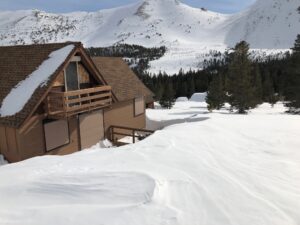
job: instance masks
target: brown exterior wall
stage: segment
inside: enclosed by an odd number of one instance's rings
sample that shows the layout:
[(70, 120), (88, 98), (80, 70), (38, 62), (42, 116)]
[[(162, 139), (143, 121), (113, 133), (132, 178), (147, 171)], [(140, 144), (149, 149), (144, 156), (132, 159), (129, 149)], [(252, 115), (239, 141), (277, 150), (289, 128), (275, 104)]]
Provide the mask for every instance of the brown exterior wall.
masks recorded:
[(125, 126), (133, 128), (145, 128), (146, 124), (146, 120), (145, 113), (135, 117), (134, 114), (134, 100), (128, 100), (130, 101), (121, 102), (113, 104), (111, 108), (107, 109), (104, 110), (104, 123), (106, 136), (108, 137), (109, 133), (109, 127), (113, 125), (118, 126)]
[(69, 144), (56, 149), (46, 153), (46, 154), (51, 155), (65, 155), (70, 154), (76, 152), (80, 150), (79, 132), (78, 125), (78, 121), (77, 117), (72, 117), (68, 119), (69, 123), (70, 142)]
[(78, 63), (78, 71), (80, 79), (80, 83), (90, 83), (90, 76), (88, 72), (84, 67), (82, 64), (83, 63)]
[(16, 134), (15, 147), (17, 144), (20, 153), (18, 158), (14, 157), (12, 159), (8, 158), (7, 154), (3, 154), (10, 162), (14, 162), (27, 159), (32, 157), (44, 155), (46, 154), (51, 155), (62, 155), (69, 154), (75, 152), (79, 150), (79, 143), (78, 126), (77, 117), (73, 117), (68, 120), (69, 122), (70, 143), (64, 146), (63, 146), (51, 151), (47, 152), (46, 153), (45, 142), (43, 124), (42, 120), (37, 120), (33, 123), (24, 131), (22, 133), (17, 129)]
[(13, 162), (20, 161), (19, 149), (18, 148), (16, 136), (16, 129), (7, 127), (0, 127), (0, 151), (9, 162)]
[[(70, 143), (49, 152), (46, 152), (44, 132), (42, 117), (36, 116), (36, 119), (31, 120), (30, 124), (26, 126), (26, 130), (17, 130), (13, 128), (3, 127), (0, 126), (0, 151), (9, 162), (15, 162), (27, 159), (32, 157), (44, 155), (66, 155), (80, 150), (80, 140), (78, 120), (77, 116), (68, 119), (70, 138)], [(121, 102), (113, 104), (111, 108), (105, 109), (103, 110), (104, 118), (104, 126), (106, 135), (109, 135), (109, 127), (113, 125), (137, 128), (145, 128), (146, 122), (145, 113), (138, 116), (134, 116), (134, 100), (128, 100), (130, 101)]]
[(62, 70), (54, 82), (53, 87), (62, 86), (64, 86), (65, 81), (64, 80), (64, 73)]

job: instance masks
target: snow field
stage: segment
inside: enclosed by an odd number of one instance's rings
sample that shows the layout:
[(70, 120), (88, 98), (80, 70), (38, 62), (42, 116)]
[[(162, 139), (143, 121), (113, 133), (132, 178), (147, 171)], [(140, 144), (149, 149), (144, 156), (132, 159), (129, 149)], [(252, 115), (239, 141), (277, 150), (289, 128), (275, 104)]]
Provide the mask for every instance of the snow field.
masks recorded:
[(300, 221), (300, 158), (299, 145), (300, 120), (298, 116), (286, 115), (282, 104), (278, 104), (273, 108), (266, 104), (246, 115), (229, 114), (225, 109), (209, 114), (205, 108), (205, 103), (191, 101), (187, 102), (177, 102), (172, 110), (157, 109), (147, 111), (148, 121), (157, 123), (177, 119), (187, 119), (193, 116), (200, 120), (196, 122), (185, 122), (181, 124), (175, 124), (157, 132), (139, 143), (118, 148), (96, 148), (63, 157), (55, 156), (39, 157), (19, 163), (0, 167), (0, 224), (44, 225), (57, 224), (117, 224), (150, 225), (157, 224), (188, 225), (192, 224), (223, 225), (298, 225)]

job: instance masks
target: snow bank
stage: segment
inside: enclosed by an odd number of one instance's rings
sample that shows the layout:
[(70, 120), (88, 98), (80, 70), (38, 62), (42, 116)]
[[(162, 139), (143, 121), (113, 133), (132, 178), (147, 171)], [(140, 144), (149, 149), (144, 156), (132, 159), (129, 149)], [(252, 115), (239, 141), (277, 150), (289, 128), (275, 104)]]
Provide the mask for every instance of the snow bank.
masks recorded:
[(1, 154), (0, 156), (0, 166), (4, 165), (8, 163)]
[(173, 110), (158, 110), (157, 117), (183, 118), (198, 113), (198, 117), (209, 117), (209, 119), (191, 123), (177, 124), (157, 132), (148, 138), (136, 144), (113, 149), (99, 149), (89, 150), (66, 156), (44, 156), (8, 166), (0, 167), (0, 224), (23, 225), (63, 225), (67, 224), (82, 225), (90, 224), (143, 225), (163, 224), (182, 225), (284, 225), (293, 225), (300, 224), (300, 158), (299, 145), (300, 121), (298, 116), (285, 115), (283, 105), (276, 105), (273, 109), (267, 104), (247, 115), (226, 114), (222, 111), (208, 114), (206, 109), (201, 108), (201, 103), (195, 102), (176, 103)]
[(2, 117), (15, 115), (17, 113), (22, 110), (25, 105), (29, 100), (36, 89), (43, 86), (47, 84), (49, 78), (58, 68), (65, 60), (66, 58), (71, 52), (74, 48), (74, 45), (68, 45), (68, 46), (53, 52), (49, 55), (49, 58), (42, 63), (37, 69), (24, 80), (17, 84), (5, 98), (2, 103), (0, 110), (0, 116)]
[(176, 102), (187, 102), (188, 100), (188, 98), (186, 97), (178, 97), (176, 100)]
[(201, 102), (206, 102), (206, 98), (207, 94), (206, 92), (204, 93), (195, 93), (191, 96), (190, 101)]

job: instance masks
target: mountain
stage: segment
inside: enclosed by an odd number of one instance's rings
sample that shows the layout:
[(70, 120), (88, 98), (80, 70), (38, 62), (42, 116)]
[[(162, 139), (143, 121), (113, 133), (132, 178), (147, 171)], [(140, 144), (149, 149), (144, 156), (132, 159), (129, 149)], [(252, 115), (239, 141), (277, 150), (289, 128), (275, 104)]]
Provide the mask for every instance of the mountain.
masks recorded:
[(0, 12), (0, 45), (72, 41), (82, 41), (86, 47), (92, 46), (97, 47), (109, 46), (118, 43), (138, 44), (146, 47), (161, 46), (166, 46), (168, 50), (164, 57), (151, 63), (151, 71), (156, 72), (160, 70), (164, 70), (170, 73), (178, 71), (181, 67), (185, 69), (201, 67), (201, 61), (210, 56), (212, 51), (223, 51), (242, 39), (249, 42), (252, 48), (265, 49), (270, 52), (277, 52), (292, 46), (300, 27), (300, 15), (297, 9), (300, 5), (300, 0), (258, 0), (253, 6), (238, 14), (228, 15), (208, 11), (203, 8), (193, 8), (182, 3), (178, 0), (147, 0), (122, 7), (94, 12), (76, 12), (64, 14), (53, 14), (36, 10), (24, 11), (8, 11)]
[(289, 48), (294, 44), (297, 34), (300, 34), (300, 0), (258, 0), (253, 6), (244, 12), (232, 16), (233, 23), (226, 36), (225, 43), (231, 46), (241, 39), (249, 42), (253, 48), (262, 49), (260, 48), (271, 49), (282, 49)]

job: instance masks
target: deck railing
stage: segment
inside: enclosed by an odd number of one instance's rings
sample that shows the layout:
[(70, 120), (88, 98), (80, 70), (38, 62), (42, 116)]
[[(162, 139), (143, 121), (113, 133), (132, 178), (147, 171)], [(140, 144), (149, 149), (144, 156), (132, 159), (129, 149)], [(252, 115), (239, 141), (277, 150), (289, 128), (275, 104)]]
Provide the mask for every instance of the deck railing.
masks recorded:
[(64, 118), (80, 113), (110, 106), (112, 104), (112, 100), (111, 87), (109, 86), (101, 86), (97, 87), (65, 92), (53, 91), (50, 92), (47, 98), (46, 105), (48, 116), (54, 118)]
[(154, 131), (153, 130), (141, 129), (128, 127), (122, 126), (111, 126), (109, 129), (110, 135), (110, 139), (114, 144), (119, 146), (122, 145), (131, 144), (127, 142), (122, 142), (121, 139), (127, 137), (131, 137), (132, 142), (130, 143), (135, 143), (139, 140), (141, 140), (145, 138), (154, 133)]

